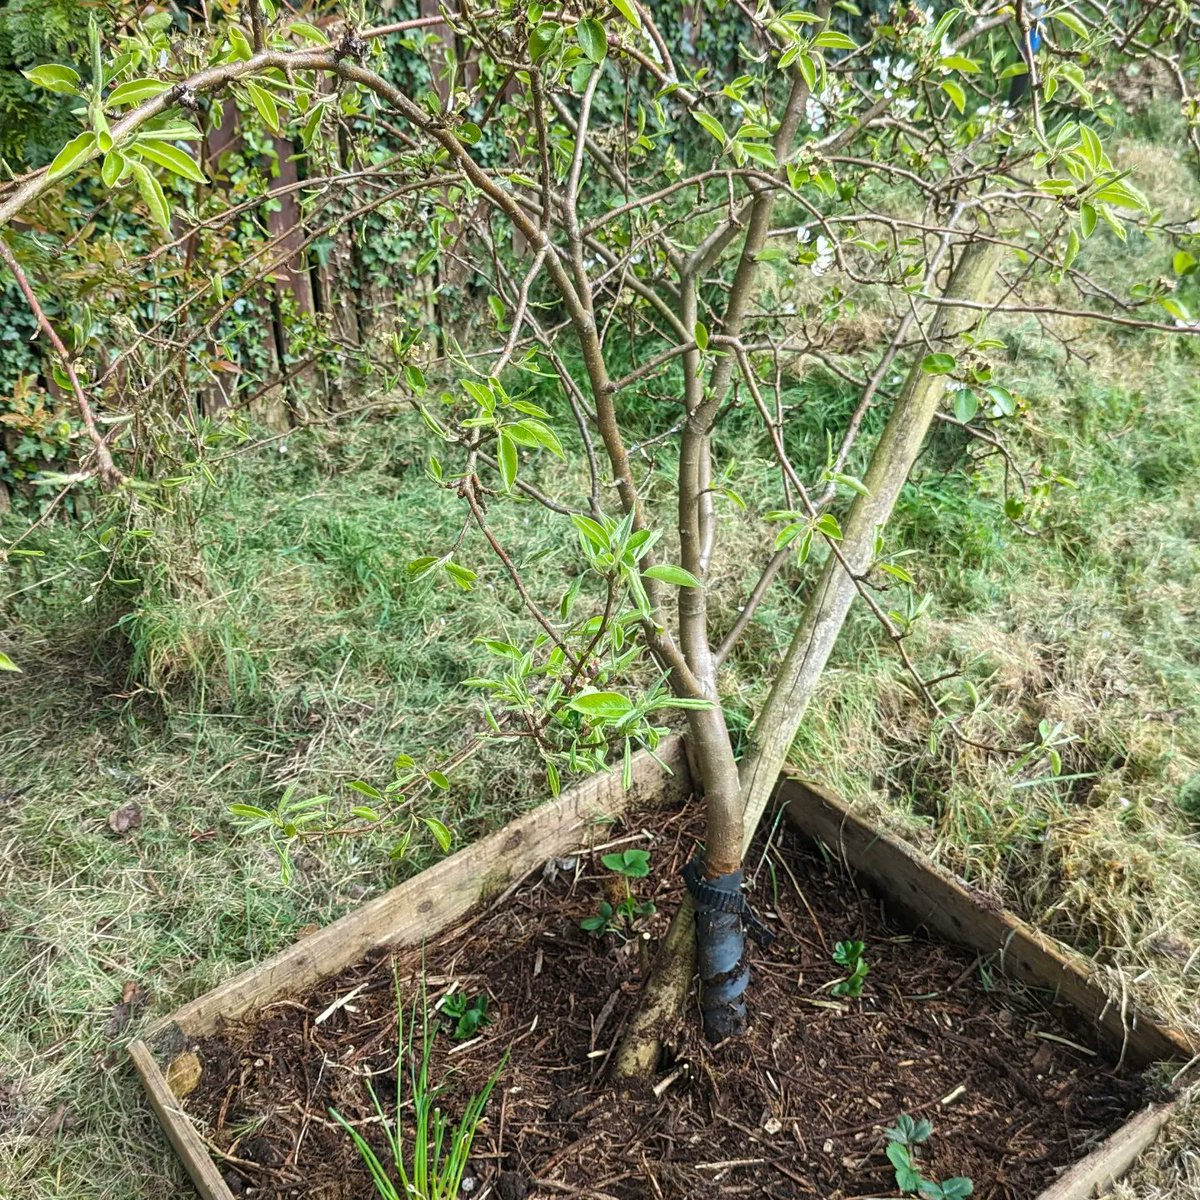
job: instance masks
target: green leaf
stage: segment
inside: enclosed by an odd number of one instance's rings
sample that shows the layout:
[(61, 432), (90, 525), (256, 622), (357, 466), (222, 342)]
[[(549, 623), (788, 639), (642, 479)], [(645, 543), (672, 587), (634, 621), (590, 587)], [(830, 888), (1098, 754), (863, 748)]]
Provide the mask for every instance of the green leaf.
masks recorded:
[(956, 357), (946, 353), (934, 353), (924, 357), (921, 364), (921, 368), (925, 373), (933, 375), (946, 375), (952, 373), (957, 365)]
[(1016, 413), (1017, 407), (1016, 401), (1009, 390), (999, 385), (990, 385), (985, 389), (987, 394), (992, 400), (999, 416), (1011, 417)]
[(544, 22), (536, 27), (529, 36), (529, 43), (530, 55), (533, 62), (537, 62), (553, 50), (561, 37), (561, 26), (553, 22)]
[(961, 114), (965, 111), (966, 95), (964, 89), (957, 83), (951, 80), (945, 80), (940, 83), (940, 87), (949, 97), (957, 110)]
[(317, 27), (307, 22), (297, 21), (289, 25), (290, 32), (315, 43), (325, 45), (329, 40), (325, 34)]
[(658, 580), (669, 584), (690, 588), (702, 588), (702, 583), (693, 574), (680, 566), (669, 564), (659, 564), (649, 568), (643, 573), (646, 577)]
[(518, 453), (516, 444), (507, 429), (501, 429), (498, 436), (497, 453), (497, 459), (502, 483), (506, 491), (511, 491), (518, 472)]
[(597, 691), (575, 697), (567, 706), (589, 718), (605, 721), (618, 721), (633, 711), (633, 705), (627, 698), (616, 692), (604, 691)]
[(566, 462), (566, 455), (558, 436), (547, 424), (534, 418), (527, 418), (510, 427), (514, 431), (518, 429), (527, 434), (535, 445), (548, 450), (562, 460)]
[(444, 565), (445, 570), (452, 580), (461, 590), (470, 591), (471, 586), (478, 576), (474, 571), (460, 564), (448, 560)]
[(447, 776), (439, 770), (429, 771), (427, 777), (439, 790), (448, 790), (450, 785)]
[(301, 140), (305, 149), (311, 149), (312, 145), (315, 140), (326, 111), (326, 105), (322, 103), (314, 103), (301, 128)]
[(351, 789), (371, 799), (379, 801), (384, 799), (383, 794), (377, 789), (371, 785), (361, 780), (357, 780), (348, 782), (347, 786)]
[(843, 536), (841, 527), (836, 517), (831, 513), (825, 513), (820, 516), (815, 523), (815, 528), (826, 536), (835, 540), (840, 540)]
[(922, 1176), (913, 1166), (908, 1149), (902, 1143), (893, 1142), (888, 1145), (886, 1153), (895, 1170), (896, 1184), (900, 1191), (909, 1193), (917, 1191), (922, 1181)]
[(138, 104), (145, 100), (161, 94), (171, 86), (168, 82), (150, 78), (142, 78), (123, 83), (114, 89), (104, 100), (105, 107), (115, 108)]
[(1068, 236), (1067, 246), (1064, 254), (1063, 263), (1064, 269), (1069, 269), (1075, 260), (1080, 250), (1080, 242), (1078, 234), (1074, 229), (1070, 229)]
[(253, 51), (250, 43), (241, 29), (236, 25), (229, 25), (228, 30), (228, 37), (234, 57), (243, 61), (247, 61), (253, 57)]
[(955, 70), (965, 73), (978, 73), (982, 68), (977, 61), (965, 56), (955, 54), (939, 58), (938, 66), (951, 70)]
[(153, 219), (165, 232), (169, 233), (171, 228), (169, 206), (162, 188), (158, 181), (144, 164), (135, 161), (132, 165), (135, 178), (141, 195), (148, 208)]
[(640, 28), (641, 24), (640, 14), (636, 10), (634, 6), (627, 0), (612, 0), (613, 5), (621, 14), (628, 21), (636, 27)]
[(778, 165), (773, 149), (768, 143), (748, 141), (739, 141), (737, 144), (749, 158), (770, 168), (774, 168)]
[(21, 72), (31, 82), (54, 93), (65, 94), (73, 94), (78, 92), (81, 81), (80, 76), (70, 67), (58, 64), (45, 64)]
[(694, 326), (693, 333), (697, 346), (702, 352), (706, 350), (709, 343), (709, 335), (706, 327), (703, 322), (697, 321)]
[(234, 803), (229, 806), (229, 810), (233, 815), (242, 817), (247, 819), (272, 820), (272, 814), (260, 807), (248, 804)]
[(359, 818), (371, 822), (379, 821), (379, 814), (374, 808), (367, 806), (361, 805), (350, 808), (351, 814)]
[(1097, 214), (1095, 208), (1087, 203), (1083, 203), (1080, 208), (1080, 222), (1081, 232), (1085, 240), (1089, 238), (1094, 231), (1097, 223)]
[(138, 141), (130, 148), (138, 155), (153, 162), (186, 179), (202, 184), (209, 182), (199, 165), (189, 154), (168, 142), (157, 141), (149, 142)]
[(1079, 37), (1087, 39), (1087, 28), (1075, 14), (1067, 10), (1062, 10), (1052, 14), (1053, 18)]
[(482, 139), (482, 131), (478, 125), (472, 122), (467, 121), (460, 125), (457, 130), (460, 140), (469, 145), (475, 145)]
[(961, 388), (955, 394), (953, 404), (954, 417), (961, 422), (966, 423), (972, 420), (979, 411), (979, 398), (971, 388)]
[(87, 131), (72, 139), (58, 154), (51, 163), (47, 176), (48, 180), (57, 178), (70, 172), (96, 147), (96, 136), (93, 132)]
[(119, 151), (113, 150), (106, 155), (103, 161), (101, 169), (101, 179), (105, 186), (111, 189), (118, 183), (126, 167), (126, 161), (124, 157)]
[(816, 88), (817, 78), (817, 69), (813, 58), (807, 54), (801, 54), (796, 61), (802, 77), (811, 92)]
[(585, 56), (593, 63), (600, 64), (605, 60), (607, 53), (607, 41), (603, 26), (599, 21), (593, 18), (584, 18), (577, 23), (576, 30), (576, 39)]
[(453, 838), (450, 830), (444, 823), (432, 817), (421, 818), (433, 836), (439, 847), (444, 853), (448, 853), (452, 846)]
[(0, 652), (0, 671), (22, 673), (21, 670), (6, 653)]
[(813, 42), (815, 46), (825, 48), (854, 50), (858, 49), (857, 44), (846, 34), (833, 30), (825, 30), (816, 36)]
[(966, 1177), (953, 1177), (941, 1182), (941, 1192), (944, 1200), (963, 1200), (972, 1195), (974, 1190), (972, 1180)]
[(273, 132), (279, 132), (280, 125), (278, 105), (274, 97), (264, 88), (250, 80), (246, 80), (244, 84), (246, 91), (255, 107), (264, 121)]
[(728, 139), (724, 128), (718, 120), (706, 112), (693, 110), (692, 113), (693, 119), (724, 147)]
[(1185, 250), (1179, 250), (1174, 254), (1172, 263), (1175, 274), (1181, 276), (1188, 274), (1195, 270), (1197, 263), (1196, 256)]

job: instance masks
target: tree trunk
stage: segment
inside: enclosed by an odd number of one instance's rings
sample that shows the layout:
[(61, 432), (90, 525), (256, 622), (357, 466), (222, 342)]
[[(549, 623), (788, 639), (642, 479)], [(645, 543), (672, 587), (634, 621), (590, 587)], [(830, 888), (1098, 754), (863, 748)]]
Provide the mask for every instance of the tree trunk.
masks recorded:
[[(740, 792), (743, 811), (743, 852), (749, 846), (857, 590), (856, 581), (872, 564), (875, 530), (886, 523), (934, 419), (945, 390), (945, 376), (927, 374), (918, 362), (912, 368), (872, 457), (864, 482), (870, 494), (857, 497), (847, 519), (840, 547), (850, 573), (830, 554), (757, 723), (740, 771)], [(678, 1016), (692, 979), (695, 945), (692, 904), (688, 898), (677, 911), (649, 979), (643, 999), (613, 1062), (616, 1077), (628, 1079), (649, 1073), (659, 1062), (663, 1038)], [(981, 303), (990, 290), (999, 258), (999, 245), (974, 241), (965, 247), (943, 296)], [(950, 338), (979, 321), (979, 313), (945, 306), (937, 308), (927, 333), (930, 345), (946, 344)], [(707, 759), (715, 752), (696, 746), (696, 755), (707, 790)]]

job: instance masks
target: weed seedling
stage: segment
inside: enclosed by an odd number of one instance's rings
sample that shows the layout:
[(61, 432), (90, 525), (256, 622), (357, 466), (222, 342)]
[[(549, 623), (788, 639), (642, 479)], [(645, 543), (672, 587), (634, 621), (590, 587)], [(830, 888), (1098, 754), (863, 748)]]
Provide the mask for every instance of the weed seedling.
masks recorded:
[(833, 955), (834, 962), (848, 969), (849, 975), (835, 983), (831, 990), (833, 996), (856, 998), (861, 996), (864, 981), (870, 969), (865, 959), (865, 942), (855, 941), (840, 941), (835, 944)]
[(887, 1156), (895, 1171), (896, 1184), (901, 1192), (907, 1194), (915, 1193), (930, 1200), (963, 1200), (973, 1194), (973, 1181), (966, 1177), (953, 1177), (942, 1182), (927, 1179), (916, 1164), (914, 1153), (917, 1147), (927, 1141), (933, 1131), (932, 1123), (924, 1119), (918, 1121), (903, 1113), (897, 1120), (896, 1125), (884, 1130), (888, 1141)]
[(486, 994), (481, 994), (469, 1000), (465, 993), (457, 992), (444, 997), (439, 1007), (442, 1014), (447, 1020), (448, 1027), (453, 1038), (464, 1041), (473, 1037), (487, 1022), (488, 998)]
[(621, 920), (625, 929), (630, 931), (637, 919), (652, 915), (657, 911), (655, 905), (649, 901), (639, 902), (634, 899), (630, 885), (630, 879), (646, 877), (649, 873), (650, 854), (647, 850), (629, 848), (623, 851), (606, 854), (600, 859), (605, 867), (623, 877), (626, 895), (615, 908), (608, 901), (602, 901), (596, 914), (580, 920), (580, 928), (600, 938), (610, 932), (619, 932), (622, 927), (617, 918)]

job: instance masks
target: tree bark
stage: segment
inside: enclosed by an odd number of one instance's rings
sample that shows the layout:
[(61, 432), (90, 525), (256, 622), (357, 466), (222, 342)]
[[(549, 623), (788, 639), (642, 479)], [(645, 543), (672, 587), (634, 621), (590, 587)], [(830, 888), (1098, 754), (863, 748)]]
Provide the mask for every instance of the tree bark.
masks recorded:
[[(913, 366), (872, 457), (864, 482), (870, 495), (857, 497), (847, 518), (840, 547), (849, 570), (830, 554), (757, 722), (740, 771), (743, 852), (749, 846), (857, 590), (857, 579), (871, 566), (876, 529), (887, 522), (945, 393), (945, 376), (927, 374), (919, 362)], [(695, 951), (694, 924), (695, 907), (688, 898), (677, 911), (653, 969), (642, 1002), (615, 1057), (613, 1069), (618, 1080), (642, 1076), (654, 1069), (660, 1058), (663, 1038), (681, 1009), (692, 980)], [(996, 271), (1001, 247), (991, 242), (968, 243), (943, 293), (943, 299), (979, 303), (986, 299)], [(938, 346), (978, 321), (979, 313), (950, 305), (938, 306), (927, 334), (929, 345)]]

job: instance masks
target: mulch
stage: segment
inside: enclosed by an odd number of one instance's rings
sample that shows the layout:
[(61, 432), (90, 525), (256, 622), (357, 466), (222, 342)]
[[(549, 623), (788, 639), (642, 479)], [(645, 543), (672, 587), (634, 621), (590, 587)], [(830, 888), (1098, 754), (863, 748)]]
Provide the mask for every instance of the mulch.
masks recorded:
[[(434, 1076), (447, 1082), (442, 1104), (454, 1116), (510, 1052), (475, 1143), (465, 1195), (521, 1200), (528, 1195), (660, 1200), (672, 1197), (864, 1198), (898, 1196), (883, 1131), (902, 1113), (930, 1119), (935, 1132), (915, 1155), (926, 1178), (970, 1177), (983, 1200), (1030, 1200), (1146, 1099), (1142, 1082), (1113, 1066), (1078, 1018), (1074, 1023), (970, 953), (892, 925), (881, 901), (783, 827), (757, 845), (747, 862), (756, 879), (755, 902), (780, 936), (768, 952), (752, 949), (751, 1024), (746, 1036), (712, 1048), (701, 1039), (695, 1014), (680, 1023), (661, 1076), (629, 1094), (611, 1087), (605, 1072), (681, 889), (679, 874), (699, 834), (694, 814), (676, 810), (638, 814), (603, 835), (612, 843), (651, 849), (652, 875), (632, 883), (637, 900), (653, 899), (660, 912), (632, 928), (598, 938), (579, 929), (603, 899), (619, 903), (625, 885), (590, 853), (526, 880), (515, 892), (400, 958), (365, 961), (304, 996), (286, 999), (196, 1044), (202, 1078), (185, 1102), (235, 1195), (265, 1199), (371, 1200), (377, 1193), (348, 1137), (329, 1117), (331, 1106), (353, 1121), (384, 1159), (384, 1144), (363, 1079), (368, 1072), (386, 1107), (394, 1108), (397, 1039), (396, 980), (406, 1006), (420, 993), (421, 963), (430, 1006), (451, 990), (487, 995), (490, 1021), (472, 1042), (435, 1035)], [(833, 998), (830, 987), (846, 973), (831, 960), (834, 943), (862, 939), (870, 968), (861, 999)]]

